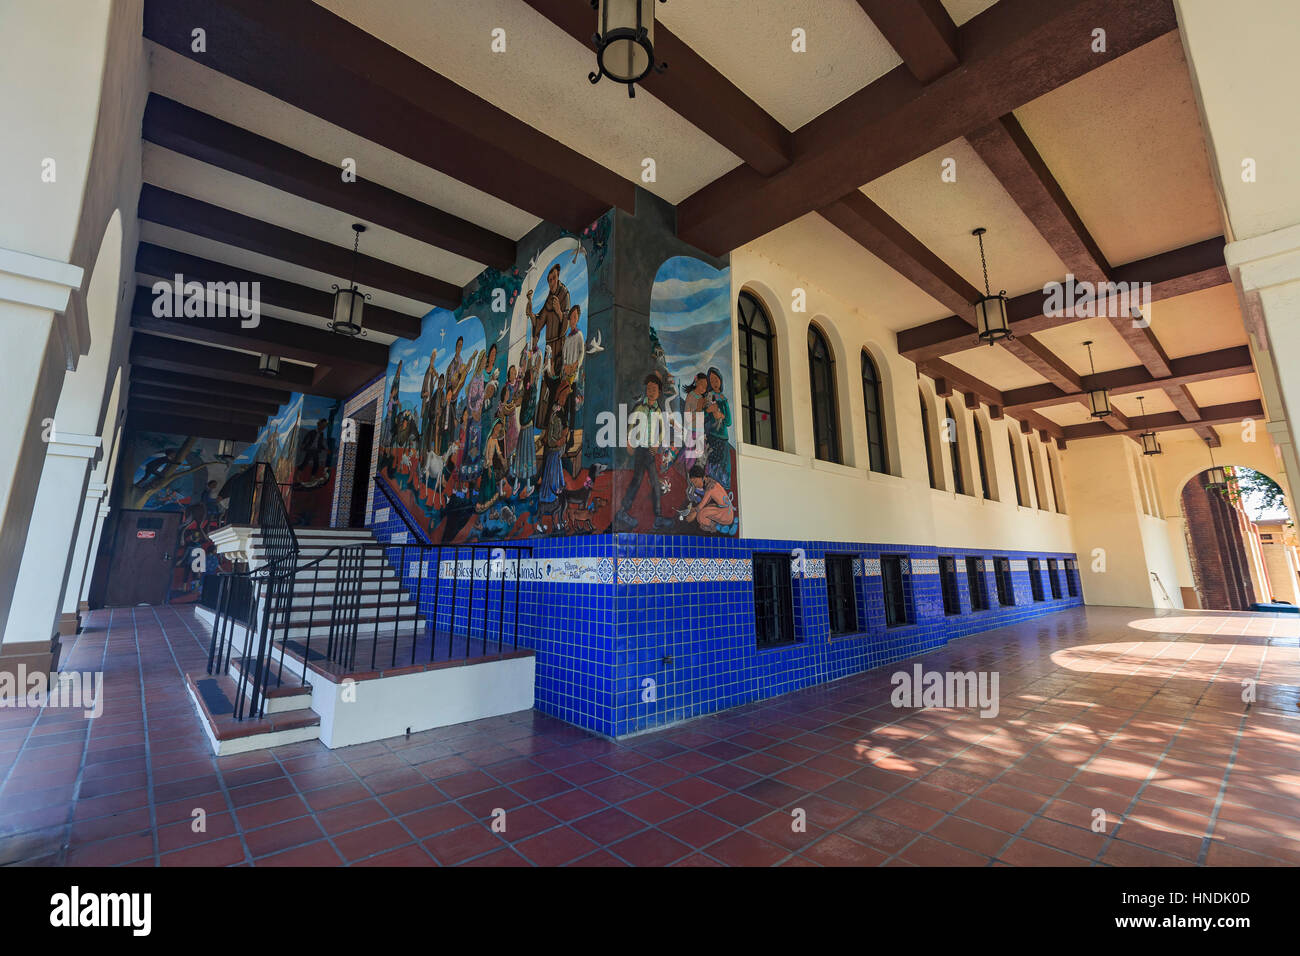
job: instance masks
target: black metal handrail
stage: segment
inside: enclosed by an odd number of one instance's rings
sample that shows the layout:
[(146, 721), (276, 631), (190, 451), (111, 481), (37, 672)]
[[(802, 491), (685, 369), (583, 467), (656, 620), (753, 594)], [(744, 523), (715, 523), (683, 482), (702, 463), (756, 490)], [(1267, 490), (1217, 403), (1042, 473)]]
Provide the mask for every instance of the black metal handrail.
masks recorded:
[[(304, 684), (310, 664), (324, 665), (337, 675), (472, 657), (476, 644), (482, 657), (518, 649), (525, 569), (531, 565), (532, 548), (524, 543), (433, 545), (426, 542), (367, 542), (332, 546), (305, 562), (270, 470), (263, 471), (259, 493), (259, 530), (269, 561), (254, 571), (219, 572), (208, 673), (227, 673), (236, 645), (236, 625), (244, 631), (233, 713), (236, 720), (261, 718), (272, 679), (277, 687), (283, 684), (287, 654), (299, 659)], [(423, 538), (401, 508), (397, 509), (410, 531)], [(380, 485), (387, 498), (396, 505), (390, 490)], [(277, 644), (280, 660), (272, 673)]]
[(378, 475), (374, 475), (374, 485), (385, 497), (388, 501), (390, 509), (396, 513), (403, 523), (407, 531), (419, 541), (427, 545), (433, 543), (428, 533), (415, 523), (389, 483)]

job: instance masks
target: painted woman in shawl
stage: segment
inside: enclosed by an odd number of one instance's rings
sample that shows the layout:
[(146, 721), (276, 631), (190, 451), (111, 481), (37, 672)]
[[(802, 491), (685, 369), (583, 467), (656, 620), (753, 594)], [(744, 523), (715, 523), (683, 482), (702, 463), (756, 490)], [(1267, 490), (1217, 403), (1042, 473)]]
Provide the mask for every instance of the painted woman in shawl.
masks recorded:
[(499, 497), (499, 486), (502, 479), (506, 477), (506, 459), (504, 455), (502, 444), (505, 432), (505, 423), (498, 419), (493, 425), (487, 437), (482, 460), (483, 464), (483, 473), (478, 499), (479, 510), (484, 510)]
[(479, 473), (482, 447), (482, 437), (481, 422), (484, 392), (486, 382), (483, 372), (486, 362), (486, 356), (480, 352), (471, 374), (466, 394), (465, 423), (461, 469), (461, 478), (466, 487), (470, 486)]
[(517, 475), (517, 466), (514, 459), (521, 429), (519, 413), (520, 405), (518, 370), (514, 364), (508, 368), (497, 411), (497, 417), (504, 425), (504, 437), (503, 454), (510, 470)]
[(698, 415), (702, 417), (698, 421), (707, 421), (709, 416), (705, 414), (705, 408), (709, 386), (709, 376), (700, 371), (689, 385), (683, 386), (685, 393), (683, 399), (682, 412), (686, 443), (680, 454), (678, 461), (683, 473), (689, 475), (691, 469), (704, 454), (704, 434), (697, 433), (696, 424)]
[(706, 460), (706, 473), (725, 489), (731, 489), (731, 457), (728, 436), (731, 419), (729, 404), (723, 392), (723, 380), (717, 367), (711, 367), (708, 372), (708, 391), (704, 399)]
[(539, 485), (539, 514), (544, 517), (553, 517), (558, 528), (566, 484), (562, 461), (562, 457), (568, 446), (572, 432), (572, 425), (582, 401), (580, 393), (570, 387), (562, 390), (551, 410), (543, 438), (545, 457), (543, 469)]
[(519, 365), (522, 382), (520, 390), (520, 434), (516, 452), (516, 474), (521, 482), (530, 482), (536, 473), (536, 454), (538, 382), (540, 367), (540, 352), (526, 344), (520, 355)]
[(388, 447), (394, 447), (397, 419), (401, 409), (400, 398), (400, 385), (403, 363), (399, 358), (397, 365), (387, 404), (384, 422), (386, 432), (381, 442)]

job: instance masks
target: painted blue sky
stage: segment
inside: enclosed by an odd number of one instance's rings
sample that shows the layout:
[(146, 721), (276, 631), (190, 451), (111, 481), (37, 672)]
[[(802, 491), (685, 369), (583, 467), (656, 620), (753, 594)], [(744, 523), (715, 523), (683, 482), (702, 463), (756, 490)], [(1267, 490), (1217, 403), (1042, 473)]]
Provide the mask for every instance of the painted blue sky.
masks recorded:
[(660, 266), (652, 291), (650, 321), (665, 352), (668, 368), (679, 386), (691, 382), (696, 374), (715, 366), (722, 373), (725, 394), (732, 398), (733, 388), (729, 269), (718, 270), (693, 257), (673, 257)]
[(545, 263), (538, 273), (538, 279), (533, 288), (533, 304), (535, 310), (540, 310), (544, 303), (548, 291), (547, 274), (553, 265), (558, 263), (561, 267), (560, 280), (569, 290), (571, 304), (581, 306), (582, 312), (580, 327), (585, 333), (588, 308), (588, 297), (589, 287), (585, 255), (580, 253), (574, 262), (573, 250), (566, 250)]
[(386, 378), (383, 399), (386, 405), (398, 360), (403, 362), (399, 396), (404, 407), (418, 407), (420, 403), (420, 392), (432, 349), (437, 348), (436, 368), (440, 373), (445, 371), (455, 351), (456, 338), (463, 336), (462, 357), (467, 363), (474, 352), (485, 348), (485, 336), (482, 322), (476, 317), (469, 316), (457, 322), (454, 313), (444, 308), (435, 308), (424, 317), (421, 336), (414, 340), (396, 339), (390, 348), (388, 372)]

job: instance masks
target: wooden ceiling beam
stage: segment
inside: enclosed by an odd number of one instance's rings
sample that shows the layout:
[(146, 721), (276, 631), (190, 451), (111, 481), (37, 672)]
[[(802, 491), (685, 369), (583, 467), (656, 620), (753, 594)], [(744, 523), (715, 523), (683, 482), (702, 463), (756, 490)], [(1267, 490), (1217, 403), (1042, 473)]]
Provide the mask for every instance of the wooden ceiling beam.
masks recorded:
[(1013, 414), (1026, 409), (1040, 408), (1086, 400), (1086, 391), (1105, 387), (1112, 395), (1140, 393), (1145, 390), (1165, 388), (1251, 373), (1254, 368), (1248, 345), (1228, 348), (1170, 360), (1171, 375), (1165, 379), (1157, 379), (1142, 365), (1081, 376), (1078, 391), (1067, 391), (1053, 385), (1036, 385), (1006, 391), (1007, 413)]
[(227, 348), (251, 350), (314, 365), (349, 365), (369, 369), (372, 375), (387, 369), (389, 348), (376, 342), (358, 340), (293, 322), (259, 315), (256, 327), (244, 328), (240, 316), (214, 317), (156, 317), (152, 311), (154, 296), (148, 287), (138, 285), (131, 316), (131, 328)]
[[(738, 167), (688, 198), (678, 206), (679, 237), (713, 255), (722, 255), (813, 210), (820, 209), (866, 184), (1177, 28), (1172, 0), (1000, 0), (957, 30), (962, 66), (924, 85), (904, 66), (898, 67), (794, 132), (794, 162), (781, 172), (767, 177), (747, 166)], [(1105, 54), (1096, 54), (1087, 40), (1098, 29), (1105, 29), (1109, 44)]]
[(245, 400), (231, 395), (208, 395), (195, 391), (187, 391), (159, 386), (133, 380), (130, 390), (131, 397), (183, 406), (218, 407), (230, 410), (260, 415), (263, 420), (277, 413), (280, 405)]
[[(1117, 293), (1137, 288), (1140, 283), (1149, 282), (1152, 302), (1226, 284), (1230, 281), (1224, 261), (1224, 239), (1218, 237), (1112, 269), (1113, 282), (1127, 285), (1106, 287), (1103, 295), (1089, 304), (1093, 315), (1118, 311), (1123, 300)], [(977, 344), (973, 328), (963, 313), (899, 331), (896, 337), (900, 354), (918, 363), (968, 349)], [(1047, 298), (1044, 290), (1036, 289), (1008, 300), (1008, 315), (1013, 334), (1020, 337), (1086, 320), (1092, 315), (1068, 315), (1063, 311), (1044, 315)]]
[(287, 361), (282, 362), (280, 374), (272, 378), (262, 375), (258, 370), (258, 356), (221, 348), (217, 348), (136, 332), (133, 337), (130, 349), (130, 364), (166, 371), (220, 378), (230, 382), (257, 387), (265, 385), (269, 382), (300, 392), (312, 392), (315, 376), (311, 367)]
[(222, 401), (245, 401), (273, 406), (273, 412), (291, 400), (293, 394), (287, 390), (270, 387), (271, 379), (264, 379), (262, 386), (252, 386), (205, 376), (156, 369), (144, 366), (136, 366), (131, 369), (130, 382), (133, 389), (139, 385), (155, 388), (171, 389), (184, 393), (195, 393)]
[(177, 415), (167, 415), (130, 410), (127, 415), (125, 428), (129, 431), (144, 431), (193, 437), (249, 442), (256, 440), (259, 429), (253, 425), (218, 421)]
[(905, 66), (920, 83), (928, 83), (956, 68), (960, 62), (958, 29), (940, 0), (857, 0), (881, 33), (903, 60)]
[(159, 146), (344, 213), (486, 265), (505, 270), (514, 264), (517, 255), (515, 241), (360, 176), (350, 183), (343, 180), (339, 168), (152, 92), (147, 102), (143, 120), (143, 139)]
[[(792, 134), (703, 58), (661, 23), (656, 23), (654, 33), (655, 59), (671, 65), (663, 74), (654, 70), (639, 83), (641, 87), (714, 140), (727, 148), (761, 175), (771, 175), (790, 165), (793, 149)], [(524, 0), (526, 4), (590, 50), (594, 64), (595, 54), (591, 41), (597, 25), (596, 14), (588, 3), (577, 0)]]
[(138, 213), (141, 219), (317, 271), (345, 282), (355, 274), (356, 283), (367, 291), (377, 289), (417, 301), (453, 309), (461, 305), (461, 287), (367, 255), (354, 256), (353, 250), (146, 183), (141, 190)]
[[(635, 184), (550, 137), (311, 0), (146, 0), (143, 19), (144, 36), (165, 48), (258, 89), (333, 124), (576, 233), (613, 207), (635, 212)], [(206, 32), (206, 49), (194, 52), (191, 31), (200, 23)], [(437, 28), (431, 11), (425, 27)]]
[[(1063, 429), (1064, 437), (1070, 440), (1089, 438), (1115, 434), (1135, 435), (1145, 431), (1168, 431), (1194, 427), (1177, 412), (1168, 412), (1136, 417), (1129, 420), (1129, 430), (1118, 433), (1103, 422), (1067, 426)], [(1202, 408), (1204, 417), (1200, 425), (1205, 426), (1234, 424), (1253, 419), (1261, 419), (1265, 416), (1262, 404), (1258, 399)]]
[(237, 424), (250, 425), (256, 428), (263, 427), (268, 417), (235, 409), (188, 404), (183, 406), (176, 406), (167, 401), (144, 398), (132, 395), (128, 402), (128, 413), (135, 412), (160, 415), (182, 415), (190, 418)]
[[(334, 298), (332, 293), (180, 252), (142, 241), (137, 248), (136, 272), (160, 279), (170, 280), (179, 274), (185, 281), (258, 283), (261, 301), (267, 305), (323, 318), (332, 318)], [(422, 327), (422, 318), (395, 311), (369, 303), (364, 307), (364, 323), (367, 329), (408, 339), (418, 338)]]

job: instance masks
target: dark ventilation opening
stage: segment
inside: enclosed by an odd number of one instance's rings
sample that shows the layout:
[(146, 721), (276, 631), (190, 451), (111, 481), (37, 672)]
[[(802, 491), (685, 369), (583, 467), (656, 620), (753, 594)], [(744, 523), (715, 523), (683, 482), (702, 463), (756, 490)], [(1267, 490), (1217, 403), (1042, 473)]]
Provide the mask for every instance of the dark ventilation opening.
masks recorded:
[(1027, 560), (1033, 599), (1036, 602), (1041, 602), (1045, 600), (1042, 579), (1041, 563), (1039, 559), (1035, 558), (1031, 558)]
[(966, 557), (966, 563), (969, 595), (972, 611), (982, 611), (988, 609), (988, 596), (985, 576), (984, 559), (977, 557)]
[(881, 575), (885, 609), (886, 627), (896, 627), (909, 623), (909, 617), (903, 564), (904, 557), (896, 555), (886, 555), (881, 557)]
[(1069, 596), (1074, 597), (1078, 597), (1078, 579), (1077, 562), (1073, 559), (1066, 559), (1065, 566), (1065, 574), (1067, 589)]
[(961, 609), (957, 572), (955, 558), (950, 556), (939, 557), (939, 564), (944, 613), (949, 616), (961, 614)]
[(761, 648), (793, 643), (795, 639), (793, 622), (791, 572), (791, 557), (787, 554), (757, 554), (753, 555), (753, 576), (755, 611), (756, 643)]
[(854, 556), (827, 554), (825, 558), (828, 606), (830, 622), (830, 630), (832, 634), (848, 634), (858, 631), (856, 600), (854, 585), (853, 566)]
[(1059, 574), (1059, 563), (1056, 559), (1048, 558), (1048, 566), (1049, 582), (1053, 599), (1059, 599), (1062, 597), (1061, 584)]
[(995, 568), (995, 576), (998, 598), (1001, 606), (1013, 606), (1015, 602), (1009, 559), (1005, 558), (996, 558), (994, 562)]

